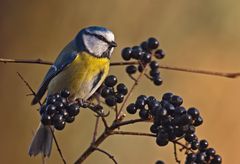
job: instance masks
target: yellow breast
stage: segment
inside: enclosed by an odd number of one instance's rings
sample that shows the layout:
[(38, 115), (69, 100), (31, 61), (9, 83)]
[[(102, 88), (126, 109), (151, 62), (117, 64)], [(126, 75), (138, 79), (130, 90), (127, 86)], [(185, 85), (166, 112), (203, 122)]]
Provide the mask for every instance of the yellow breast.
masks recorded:
[[(71, 94), (70, 97), (73, 99), (79, 98), (84, 99), (88, 99), (97, 89), (102, 83), (108, 74), (110, 62), (108, 58), (97, 58), (85, 52), (83, 52), (77, 56), (74, 61), (61, 72), (53, 78), (49, 84), (48, 89), (48, 94), (52, 94), (58, 92), (63, 89), (65, 89), (69, 90)], [(101, 75), (101, 77), (98, 76)]]

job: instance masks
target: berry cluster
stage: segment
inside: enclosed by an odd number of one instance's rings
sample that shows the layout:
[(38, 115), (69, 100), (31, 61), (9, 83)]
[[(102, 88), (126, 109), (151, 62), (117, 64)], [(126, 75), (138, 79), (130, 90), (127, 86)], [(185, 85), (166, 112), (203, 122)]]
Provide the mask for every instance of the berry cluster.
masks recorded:
[(185, 163), (188, 164), (197, 163), (202, 164), (206, 163), (215, 164), (220, 164), (222, 163), (222, 159), (220, 155), (216, 154), (216, 152), (214, 148), (208, 148), (208, 142), (205, 140), (201, 140), (198, 142), (196, 141), (194, 145), (198, 147), (198, 151), (195, 153), (191, 153), (187, 154), (186, 161)]
[(200, 126), (204, 122), (200, 114), (199, 110), (193, 107), (187, 109), (182, 106), (183, 100), (180, 96), (175, 95), (171, 93), (166, 93), (162, 96), (162, 100), (158, 101), (155, 97), (151, 96), (147, 97), (148, 96), (142, 95), (138, 96), (135, 103), (128, 104), (126, 111), (130, 114), (135, 114), (139, 109), (139, 114), (140, 118), (145, 119), (152, 119), (154, 124), (150, 127), (150, 131), (156, 135), (156, 143), (160, 146), (166, 146), (169, 142), (173, 142), (182, 138), (184, 138), (186, 142), (191, 147), (187, 148), (193, 152), (187, 155), (186, 163), (188, 164), (196, 162), (197, 163), (212, 163), (216, 164), (221, 163), (221, 157), (215, 154), (215, 150), (212, 148), (208, 148), (208, 142), (205, 140), (199, 140), (195, 133), (196, 127)]
[(114, 106), (118, 103), (122, 103), (124, 99), (124, 97), (128, 92), (128, 90), (125, 84), (121, 83), (117, 84), (117, 77), (113, 75), (109, 75), (105, 80), (103, 85), (101, 89), (101, 96), (105, 99), (105, 103), (109, 106)]
[(135, 65), (130, 65), (126, 67), (126, 71), (130, 76), (136, 73), (137, 71), (142, 72), (145, 67), (149, 64), (150, 68), (149, 75), (151, 77), (149, 77), (153, 82), (156, 85), (161, 85), (162, 83), (162, 79), (160, 78), (159, 65), (157, 61), (151, 59), (153, 55), (156, 59), (160, 59), (164, 58), (165, 54), (163, 50), (161, 49), (157, 49), (159, 46), (159, 42), (157, 39), (153, 38), (150, 38), (146, 41), (142, 42), (139, 46), (135, 46), (131, 48), (129, 47), (124, 48), (122, 51), (122, 58), (127, 61), (131, 59), (135, 59), (135, 60), (139, 61), (138, 69)]
[(60, 93), (52, 94), (54, 95), (49, 95), (46, 100), (46, 104), (41, 107), (40, 111), (41, 119), (41, 123), (44, 125), (53, 125), (55, 129), (59, 130), (63, 130), (67, 122), (68, 123), (72, 123), (77, 115), (78, 115), (80, 110), (80, 106), (76, 103), (69, 102), (68, 99), (70, 92), (66, 90), (62, 90)]

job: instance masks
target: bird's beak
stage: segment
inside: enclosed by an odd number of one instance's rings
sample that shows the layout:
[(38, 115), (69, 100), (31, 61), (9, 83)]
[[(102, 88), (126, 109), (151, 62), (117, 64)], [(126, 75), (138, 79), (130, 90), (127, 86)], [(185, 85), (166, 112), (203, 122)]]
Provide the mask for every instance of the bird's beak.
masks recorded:
[(111, 43), (110, 41), (110, 46), (113, 47), (117, 47), (117, 43), (113, 41)]

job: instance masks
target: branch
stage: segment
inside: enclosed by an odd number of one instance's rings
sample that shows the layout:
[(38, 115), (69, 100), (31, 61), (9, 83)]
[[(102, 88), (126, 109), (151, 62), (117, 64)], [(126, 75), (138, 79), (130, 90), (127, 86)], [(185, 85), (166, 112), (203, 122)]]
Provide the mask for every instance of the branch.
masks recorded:
[[(66, 164), (66, 162), (64, 158), (61, 150), (58, 143), (53, 131), (51, 127), (49, 127), (50, 130), (54, 140), (56, 146), (60, 156), (64, 164)], [(30, 85), (23, 77), (18, 71), (17, 73), (18, 75), (28, 88), (32, 93), (33, 96), (37, 95), (36, 94)], [(41, 107), (42, 105), (42, 104), (40, 101), (38, 102)], [(43, 163), (44, 163), (46, 162), (44, 158), (43, 159)]]
[[(23, 77), (18, 71), (17, 74), (20, 78), (25, 84), (32, 93), (31, 95), (35, 96), (36, 94), (30, 85)], [(39, 99), (39, 102), (38, 102), (41, 107), (42, 105), (42, 104)]]
[(195, 152), (190, 148), (183, 144), (177, 140), (174, 141), (171, 141), (171, 142), (181, 146), (183, 148), (181, 149), (186, 149), (187, 151), (191, 151), (193, 153)]
[(93, 144), (96, 140), (96, 139), (98, 128), (99, 120), (99, 116), (96, 116), (96, 121), (94, 129), (92, 142)]
[(95, 148), (99, 146), (109, 135), (108, 132), (107, 134), (105, 130), (98, 138), (95, 142), (90, 145), (85, 151), (75, 162), (75, 164), (80, 164), (92, 153), (96, 150)]
[[(219, 76), (229, 78), (236, 78), (240, 76), (240, 72), (221, 72), (205, 70), (201, 70), (188, 68), (178, 67), (174, 66), (160, 65), (159, 68), (164, 69), (178, 71), (194, 73), (209, 75), (215, 76)], [(17, 63), (34, 64), (51, 65), (54, 63), (49, 61), (48, 61), (38, 58), (40, 59), (14, 59), (0, 58), (0, 63)], [(139, 64), (139, 62), (137, 61), (133, 61), (129, 62), (113, 62), (109, 65), (114, 66), (133, 65)]]
[(111, 135), (112, 131), (113, 131), (121, 126), (122, 126), (135, 123), (140, 122), (146, 121), (141, 119), (136, 119), (134, 120), (130, 120), (122, 122), (115, 122), (109, 127), (105, 128), (105, 131), (97, 138), (95, 142), (90, 145), (84, 152), (75, 162), (75, 164), (79, 164), (83, 162), (89, 155), (95, 151), (95, 148), (99, 146), (105, 139)]
[(119, 118), (119, 115), (120, 117), (122, 111), (124, 107), (127, 102), (127, 101), (131, 95), (133, 91), (138, 84), (138, 83), (143, 75), (144, 75), (147, 69), (146, 68), (145, 66), (143, 70), (141, 73), (140, 73), (134, 82), (134, 83), (130, 89), (123, 102), (121, 106), (117, 115), (117, 118)]
[(111, 135), (126, 135), (141, 136), (156, 137), (156, 135), (154, 134), (148, 133), (138, 132), (134, 132), (120, 131), (113, 131), (112, 130)]
[(119, 122), (114, 122), (112, 126), (109, 128), (114, 129), (115, 129), (125, 125), (133, 124), (139, 122), (146, 122), (149, 120), (137, 119), (132, 119), (134, 120), (130, 120)]
[(39, 64), (48, 65), (52, 65), (53, 63), (54, 62), (46, 61), (45, 60), (38, 58), (40, 59), (10, 59), (0, 58), (0, 62), (5, 63), (18, 63), (33, 64)]
[(65, 160), (59, 145), (53, 131), (51, 127), (49, 127), (50, 130), (54, 140), (56, 146), (60, 156), (64, 164), (66, 164), (66, 160)]
[(182, 162), (178, 159), (177, 152), (176, 143), (173, 143), (174, 149), (174, 153), (175, 161), (179, 164)]
[(188, 68), (178, 67), (172, 66), (160, 65), (159, 67), (163, 69), (178, 71), (186, 72), (195, 73), (209, 75), (215, 76), (219, 76), (229, 78), (236, 78), (240, 76), (240, 72), (218, 72), (206, 70), (201, 70)]
[[(119, 131), (113, 131), (109, 133), (112, 135), (116, 135), (114, 134), (119, 135), (126, 135), (141, 136), (156, 137), (156, 135), (151, 133), (137, 132), (120, 131)], [(176, 148), (175, 147), (176, 145), (180, 145), (182, 148), (192, 152), (193, 153), (195, 152), (190, 148), (183, 144), (177, 140), (174, 141), (169, 141), (172, 142), (174, 145), (174, 149)], [(175, 159), (177, 159), (176, 155), (175, 155)], [(175, 153), (175, 151), (176, 150), (174, 150), (174, 155)]]
[(117, 164), (117, 162), (114, 157), (114, 156), (110, 154), (104, 150), (97, 147), (94, 147), (94, 149), (100, 152), (101, 152), (106, 155), (111, 159), (112, 159), (112, 161), (116, 164)]

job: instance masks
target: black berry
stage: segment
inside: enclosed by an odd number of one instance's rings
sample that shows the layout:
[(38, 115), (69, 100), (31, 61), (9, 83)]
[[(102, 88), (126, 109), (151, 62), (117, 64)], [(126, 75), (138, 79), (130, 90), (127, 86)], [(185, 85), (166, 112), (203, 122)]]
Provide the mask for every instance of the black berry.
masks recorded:
[(105, 82), (104, 82), (106, 86), (111, 87), (115, 86), (117, 84), (117, 80), (116, 76), (112, 75), (109, 75), (105, 80)]

